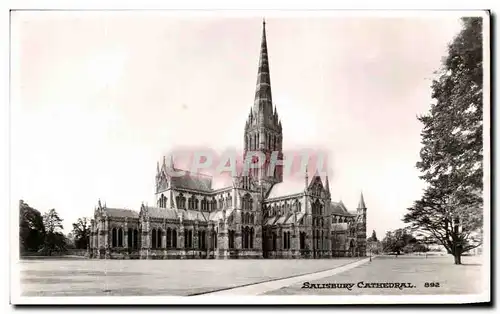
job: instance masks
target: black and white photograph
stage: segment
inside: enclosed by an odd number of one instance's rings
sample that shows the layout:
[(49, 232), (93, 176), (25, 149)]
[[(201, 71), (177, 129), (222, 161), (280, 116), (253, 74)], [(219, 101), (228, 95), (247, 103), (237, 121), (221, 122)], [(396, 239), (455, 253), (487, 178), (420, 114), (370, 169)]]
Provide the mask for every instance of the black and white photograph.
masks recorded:
[(490, 15), (488, 11), (332, 11), (102, 10), (11, 10), (10, 15), (10, 262), (11, 304), (349, 304), (482, 303), (491, 301), (490, 270)]

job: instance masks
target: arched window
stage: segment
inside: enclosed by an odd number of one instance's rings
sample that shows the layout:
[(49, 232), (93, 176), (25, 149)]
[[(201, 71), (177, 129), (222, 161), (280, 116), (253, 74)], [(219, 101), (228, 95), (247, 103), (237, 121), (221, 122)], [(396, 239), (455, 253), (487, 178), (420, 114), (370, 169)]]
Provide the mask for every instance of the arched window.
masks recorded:
[(201, 247), (204, 251), (206, 248), (206, 232), (204, 229), (201, 234)]
[(214, 249), (218, 248), (217, 247), (217, 232), (213, 231), (212, 234), (212, 244)]
[(157, 246), (157, 234), (156, 229), (153, 228), (151, 232), (151, 248), (156, 248)]
[(244, 228), (246, 227), (242, 228), (241, 233), (241, 245), (242, 249), (245, 249), (246, 247), (246, 228)]
[(283, 249), (288, 249), (288, 232), (283, 232)]
[(133, 230), (132, 228), (128, 228), (127, 237), (127, 242), (128, 248), (132, 248), (133, 246)]
[(178, 208), (183, 209), (187, 208), (186, 207), (186, 199), (181, 192), (177, 198), (178, 200), (177, 202)]
[(249, 202), (249, 210), (253, 210), (253, 198), (250, 197)]
[(162, 246), (162, 230), (160, 227), (157, 231), (157, 248), (161, 248)]
[(188, 248), (188, 230), (186, 229), (184, 229), (184, 248)]
[(197, 199), (195, 199), (195, 209), (198, 210), (199, 206), (199, 200)]
[(193, 247), (192, 241), (193, 243), (193, 237), (192, 230), (189, 230), (188, 234), (189, 236), (189, 238), (188, 247), (191, 248)]
[(136, 229), (134, 229), (133, 234), (133, 246), (134, 248), (138, 248), (138, 230)]
[(116, 247), (117, 245), (117, 230), (116, 228), (112, 228), (112, 247)]
[(177, 248), (177, 234), (176, 229), (173, 229), (172, 232), (172, 246), (173, 248)]
[(166, 233), (166, 246), (167, 248), (171, 248), (172, 246), (172, 233), (171, 235), (172, 230), (169, 228), (167, 228)]
[(167, 199), (164, 194), (161, 194), (161, 195), (158, 202), (158, 206), (161, 208), (166, 208), (167, 203)]
[(319, 230), (316, 230), (316, 248), (318, 249), (320, 246), (320, 237)]
[(250, 241), (249, 246), (252, 250), (253, 248), (253, 244), (254, 234), (254, 230), (252, 227), (250, 230)]
[(248, 249), (250, 240), (250, 234), (248, 228), (249, 227), (245, 227), (243, 233), (243, 247), (244, 249)]
[(123, 247), (123, 230), (124, 229), (120, 228), (118, 230), (118, 247)]
[(185, 248), (192, 248), (192, 230), (186, 230), (184, 231), (185, 237)]
[(234, 230), (230, 230), (229, 233), (229, 248), (232, 249), (234, 248), (234, 237), (235, 233)]

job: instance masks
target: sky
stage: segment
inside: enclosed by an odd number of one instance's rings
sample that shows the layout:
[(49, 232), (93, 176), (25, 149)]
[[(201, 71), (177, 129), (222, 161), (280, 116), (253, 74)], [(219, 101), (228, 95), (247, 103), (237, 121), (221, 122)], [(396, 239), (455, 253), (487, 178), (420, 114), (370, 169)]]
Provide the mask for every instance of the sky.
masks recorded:
[[(12, 12), (11, 91), (11, 180), (12, 205), (21, 199), (42, 212), (55, 208), (64, 220), (65, 233), (71, 231), (71, 224), (81, 217), (91, 217), (99, 198), (109, 206), (139, 210), (141, 203), (154, 203), (156, 163), (178, 145), (208, 148), (221, 151), (228, 148), (243, 149), (243, 135), (246, 118), (253, 103), (262, 30), (262, 16), (217, 14), (181, 15), (158, 11), (85, 12), (43, 11)], [(329, 151), (329, 180), (333, 201), (342, 200), (349, 210), (355, 210), (362, 190), (368, 210), (367, 233), (374, 229), (380, 237), (387, 231), (404, 226), (401, 220), (407, 208), (420, 197), (424, 185), (415, 166), (419, 158), (421, 125), (416, 116), (427, 112), (432, 101), (430, 83), (446, 52), (447, 45), (461, 28), (458, 15), (422, 15), (411, 16), (309, 16), (266, 14), (267, 40), (273, 98), (283, 125), (283, 145), (286, 150), (302, 147)]]

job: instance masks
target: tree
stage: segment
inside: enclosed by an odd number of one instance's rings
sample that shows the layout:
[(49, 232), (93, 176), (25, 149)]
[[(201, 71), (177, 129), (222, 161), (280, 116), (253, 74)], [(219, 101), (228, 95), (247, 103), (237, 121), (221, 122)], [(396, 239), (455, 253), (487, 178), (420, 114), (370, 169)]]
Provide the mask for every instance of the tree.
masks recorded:
[(371, 241), (377, 242), (378, 241), (375, 230), (373, 230), (372, 233), (371, 238), (370, 236)]
[(407, 228), (401, 228), (394, 231), (388, 231), (385, 237), (382, 242), (384, 252), (389, 253), (393, 252), (399, 255), (403, 251), (405, 251), (404, 248), (417, 242), (416, 238), (412, 235), (411, 231)]
[(51, 210), (43, 215), (43, 222), (47, 233), (52, 233), (59, 232), (63, 229), (62, 222), (63, 221), (59, 216), (55, 209), (51, 209)]
[(404, 217), (403, 221), (431, 235), (439, 241), (454, 258), (455, 264), (461, 264), (461, 254), (482, 244), (483, 206), (482, 192), (483, 188), (483, 141), (483, 120), (482, 18), (462, 18), (463, 28), (448, 47), (448, 55), (444, 61), (437, 80), (432, 81), (432, 97), (435, 101), (428, 113), (417, 118), (425, 125), (421, 134), (423, 147), (420, 152), (420, 160), (416, 166), (423, 173), (420, 178), (426, 181), (427, 186), (421, 199), (416, 201)]
[(54, 252), (62, 252), (66, 251), (66, 240), (65, 236), (61, 232), (63, 228), (62, 224), (62, 220), (59, 216), (55, 209), (51, 209), (51, 210), (43, 215), (43, 222), (45, 229), (45, 236), (42, 251), (50, 256)]
[(37, 252), (44, 242), (44, 238), (45, 232), (43, 221), (41, 213), (37, 210), (31, 207), (26, 203), (20, 199), (19, 226), (20, 254), (25, 252), (28, 251)]
[(79, 218), (76, 223), (73, 223), (73, 232), (75, 247), (78, 249), (86, 249), (88, 244), (89, 244), (90, 234), (90, 221), (88, 218), (84, 217), (83, 218)]

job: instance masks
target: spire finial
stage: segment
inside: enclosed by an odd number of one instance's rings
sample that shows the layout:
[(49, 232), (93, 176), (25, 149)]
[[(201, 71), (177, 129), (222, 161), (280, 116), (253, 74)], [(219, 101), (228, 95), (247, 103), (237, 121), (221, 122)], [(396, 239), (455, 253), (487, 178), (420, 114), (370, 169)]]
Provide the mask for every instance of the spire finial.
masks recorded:
[(360, 195), (360, 199), (358, 205), (358, 209), (366, 209), (366, 207), (362, 191), (361, 191)]
[(305, 172), (305, 189), (307, 189), (309, 184), (308, 175), (308, 163), (306, 163)]
[(170, 162), (169, 166), (172, 170), (174, 167), (174, 160), (173, 155), (170, 155)]
[(329, 185), (328, 174), (326, 174), (325, 185), (325, 190), (328, 192), (326, 193), (330, 193), (330, 189)]
[(262, 35), (260, 51), (259, 64), (258, 69), (256, 89), (254, 103), (254, 110), (253, 110), (255, 114), (262, 112), (263, 109), (265, 114), (272, 114), (272, 97), (271, 92), (269, 67), (267, 46), (266, 33), (266, 23), (264, 18), (263, 20)]
[(265, 20), (265, 16), (263, 19), (263, 27), (265, 28), (266, 21)]

